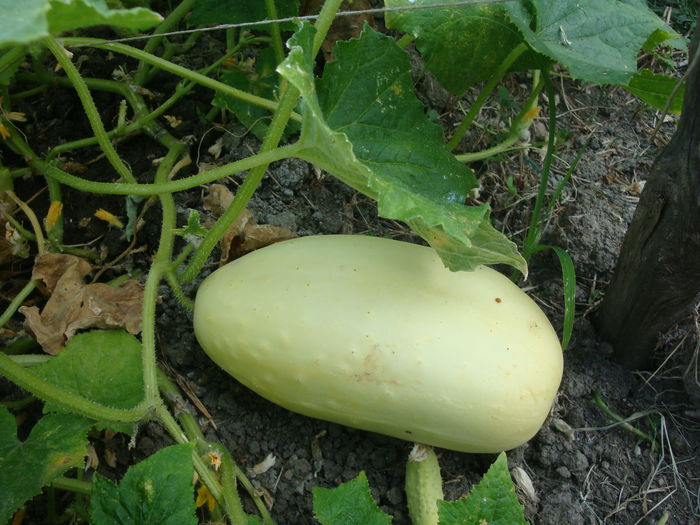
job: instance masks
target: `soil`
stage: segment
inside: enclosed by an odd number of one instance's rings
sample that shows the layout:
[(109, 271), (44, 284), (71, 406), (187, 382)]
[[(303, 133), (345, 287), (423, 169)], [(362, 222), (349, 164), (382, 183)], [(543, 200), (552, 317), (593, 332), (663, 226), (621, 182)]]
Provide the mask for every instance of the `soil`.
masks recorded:
[[(611, 347), (597, 337), (590, 321), (612, 272), (623, 237), (653, 158), (675, 127), (673, 120), (663, 125), (659, 144), (648, 143), (657, 115), (644, 109), (624, 91), (565, 82), (557, 84), (560, 146), (554, 168), (554, 183), (560, 180), (581, 146), (587, 148), (559, 205), (553, 210), (544, 241), (567, 249), (576, 263), (578, 313), (573, 339), (565, 354), (565, 375), (551, 415), (534, 439), (507, 454), (529, 522), (540, 525), (657, 524), (668, 513), (668, 525), (700, 524), (700, 404), (696, 393), (698, 341), (697, 314), (689, 317), (660, 338), (656, 372), (624, 370), (613, 361)], [(404, 467), (411, 443), (294, 414), (262, 399), (216, 367), (203, 353), (193, 335), (191, 316), (163, 285), (157, 319), (160, 359), (185, 381), (217, 426), (191, 405), (209, 439), (222, 441), (268, 503), (278, 524), (301, 525), (315, 523), (311, 510), (311, 488), (334, 487), (365, 471), (380, 507), (393, 516), (395, 525), (409, 524), (403, 487)], [(419, 242), (404, 225), (378, 218), (372, 201), (301, 161), (287, 160), (273, 165), (249, 206), (258, 223), (282, 226), (298, 234), (368, 233)], [(533, 147), (500, 161), (475, 165), (482, 186), (476, 199), (492, 204), (495, 226), (517, 237), (523, 234), (537, 187), (536, 167), (541, 165), (541, 148)], [(258, 140), (230, 121), (227, 132), (202, 126), (197, 112), (206, 112), (210, 94), (198, 89), (172, 112), (185, 124), (173, 133), (195, 137), (190, 154), (196, 162), (220, 164), (246, 156), (258, 148)], [(76, 99), (66, 89), (59, 88), (27, 110), (31, 124), (23, 129), (41, 152), (46, 145), (90, 135)], [(119, 232), (96, 221), (79, 222), (97, 208), (118, 209), (124, 204), (119, 198), (80, 195), (66, 190), (67, 241), (79, 243), (101, 236), (95, 244), (111, 259), (128, 245)], [(526, 287), (560, 331), (563, 313), (561, 275), (556, 258), (544, 252), (533, 259)], [(495, 457), (438, 450), (447, 499), (459, 498), (478, 482)], [(137, 433), (135, 450), (120, 449), (114, 477), (129, 463), (143, 458), (171, 442), (159, 426), (149, 423)], [(139, 238), (139, 250), (104, 276), (143, 269), (157, 246), (158, 210), (153, 209)], [(153, 161), (162, 156), (162, 148), (147, 140), (133, 140), (118, 147), (134, 170), (145, 179), (154, 172)], [(428, 80), (421, 82), (421, 96), (436, 110), (446, 127), (460, 118), (454, 101)], [(87, 165), (97, 150), (80, 150), (73, 160), (87, 166), (93, 180), (109, 179), (111, 171), (102, 161)], [(594, 400), (597, 394), (613, 412), (630, 419), (629, 424), (655, 438), (652, 444), (620, 424), (614, 425)], [(185, 223), (189, 208), (201, 209), (202, 190), (177, 195), (179, 222)], [(505, 116), (495, 103), (482, 111), (483, 121), (498, 127)], [(95, 77), (117, 64), (101, 65), (96, 55), (89, 55), (87, 66)], [(102, 94), (96, 102), (111, 118), (119, 100)], [(514, 98), (525, 96), (526, 77), (507, 85)], [(545, 110), (532, 132), (534, 144), (546, 134)], [(221, 135), (225, 137), (223, 153), (215, 160), (207, 150)], [(272, 454), (275, 465), (255, 476), (251, 469)], [(33, 191), (32, 181), (18, 182), (17, 192), (25, 197)], [(214, 253), (202, 277), (215, 269), (219, 253)], [(242, 179), (233, 177), (224, 182), (234, 191)], [(473, 135), (464, 142), (478, 146), (484, 137)], [(508, 192), (505, 182), (510, 174), (516, 191)], [(197, 282), (184, 290), (193, 298)], [(167, 78), (156, 95), (168, 92)]]

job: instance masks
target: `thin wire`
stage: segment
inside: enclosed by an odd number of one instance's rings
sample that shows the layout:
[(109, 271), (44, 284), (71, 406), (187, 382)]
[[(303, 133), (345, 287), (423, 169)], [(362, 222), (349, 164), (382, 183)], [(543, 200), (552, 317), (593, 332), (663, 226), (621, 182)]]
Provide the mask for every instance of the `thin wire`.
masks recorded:
[[(151, 35), (145, 35), (81, 44), (75, 44), (69, 47), (81, 47), (141, 40), (199, 32), (214, 31), (225, 29), (252, 27), (276, 23), (281, 23), (292, 22), (300, 20), (315, 20), (320, 15), (307, 15), (300, 16), (257, 21), (232, 24), (222, 24), (209, 27), (160, 33)], [(503, 3), (513, 2), (515, 0), (461, 0), (463, 1), (389, 7), (375, 8), (353, 11), (340, 11), (336, 13), (336, 17), (404, 11), (467, 6), (471, 5)]]

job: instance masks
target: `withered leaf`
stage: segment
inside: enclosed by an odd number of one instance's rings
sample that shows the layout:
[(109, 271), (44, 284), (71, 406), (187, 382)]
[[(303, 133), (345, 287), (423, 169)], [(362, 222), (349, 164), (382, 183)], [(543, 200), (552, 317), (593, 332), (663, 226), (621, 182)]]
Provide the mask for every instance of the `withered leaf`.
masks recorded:
[(234, 197), (231, 191), (225, 186), (221, 184), (211, 184), (208, 189), (208, 193), (203, 200), (203, 208), (206, 210), (211, 211), (214, 217), (220, 217), (232, 202)]
[[(294, 233), (284, 228), (271, 225), (261, 225), (256, 222), (251, 211), (246, 209), (239, 216), (234, 223), (223, 236), (220, 242), (220, 265), (223, 265), (247, 253), (271, 244), (297, 237)], [(219, 217), (231, 203), (234, 195), (224, 186), (219, 184), (212, 184), (209, 188), (209, 192), (204, 201), (204, 208), (211, 211), (215, 217)]]
[(44, 254), (36, 257), (32, 278), (42, 279), (52, 294), (41, 312), (37, 307), (21, 307), (20, 312), (24, 314), (26, 328), (33, 333), (44, 350), (50, 354), (57, 354), (65, 344), (78, 330), (90, 328), (111, 329), (123, 328), (134, 335), (141, 331), (141, 308), (143, 297), (143, 287), (136, 281), (130, 279), (117, 288), (101, 283), (86, 284), (83, 279), (92, 270), (88, 262), (70, 254)]

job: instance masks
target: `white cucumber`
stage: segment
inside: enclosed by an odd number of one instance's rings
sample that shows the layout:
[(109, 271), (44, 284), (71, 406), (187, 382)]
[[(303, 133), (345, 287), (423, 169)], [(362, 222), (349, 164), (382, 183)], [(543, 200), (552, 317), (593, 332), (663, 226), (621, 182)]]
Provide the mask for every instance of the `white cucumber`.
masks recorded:
[(224, 370), (267, 399), (299, 413), (416, 442), (467, 452), (498, 452), (519, 446), (535, 434), (548, 414), (561, 380), (563, 359), (556, 333), (539, 307), (508, 278), (484, 266), (472, 272), (452, 272), (445, 268), (432, 248), (380, 238), (337, 235), (305, 237), (282, 242), (254, 252), (215, 271), (202, 284), (197, 294), (193, 325), (202, 348)]

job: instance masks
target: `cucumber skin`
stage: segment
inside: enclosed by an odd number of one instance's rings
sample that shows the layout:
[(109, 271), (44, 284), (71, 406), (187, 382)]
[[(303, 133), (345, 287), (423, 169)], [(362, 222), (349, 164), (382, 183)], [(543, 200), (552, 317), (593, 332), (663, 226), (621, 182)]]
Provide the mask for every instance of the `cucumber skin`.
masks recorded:
[[(433, 448), (422, 445), (416, 445), (407, 461), (406, 468), (405, 489), (409, 514), (413, 525), (438, 525), (439, 518), (438, 509), (438, 501), (444, 499), (440, 469), (437, 457)], [(425, 449), (418, 452), (423, 457), (419, 460), (413, 460), (417, 447)]]
[(496, 453), (520, 446), (536, 433), (549, 413), (562, 377), (563, 355), (556, 333), (539, 306), (505, 276), (485, 266), (470, 272), (450, 272), (431, 248), (392, 240), (358, 235), (306, 236), (259, 249), (215, 271), (199, 287), (194, 310), (194, 331), (201, 346), (220, 367), (266, 399), (298, 413), (415, 442), (463, 452)]

